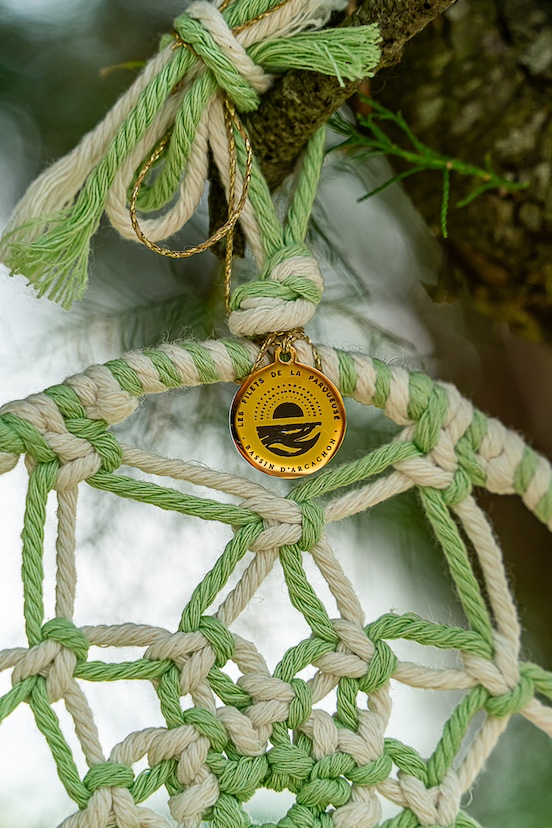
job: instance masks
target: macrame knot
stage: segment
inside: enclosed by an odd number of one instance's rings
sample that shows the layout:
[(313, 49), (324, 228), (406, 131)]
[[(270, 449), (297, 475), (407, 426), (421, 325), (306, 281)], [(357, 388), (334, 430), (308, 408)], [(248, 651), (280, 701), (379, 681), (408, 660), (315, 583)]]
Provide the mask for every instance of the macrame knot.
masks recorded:
[(213, 666), (225, 664), (233, 653), (234, 643), (233, 637), (216, 618), (208, 616), (200, 617), (195, 631), (181, 631), (174, 633), (167, 632), (147, 648), (143, 658), (159, 661), (167, 659), (173, 661), (179, 672), (180, 693), (184, 695), (193, 692), (202, 685)]
[(266, 265), (258, 280), (240, 287), (233, 293), (230, 304), (231, 311), (228, 324), (232, 333), (237, 336), (261, 336), (274, 331), (287, 331), (302, 327), (310, 321), (321, 298), (323, 290), (323, 281), (318, 262), (303, 244), (297, 244), (282, 248)]
[(374, 654), (370, 662), (366, 675), (359, 680), (359, 689), (364, 692), (369, 694), (383, 686), (388, 682), (396, 670), (398, 661), (397, 657), (389, 645), (384, 641), (376, 641)]
[(214, 6), (204, 0), (198, 0), (190, 4), (187, 11), (175, 20), (174, 28), (180, 42), (190, 48), (213, 76), (216, 86), (221, 89), (236, 106), (238, 110), (250, 112), (258, 108), (260, 95), (270, 87), (272, 78), (253, 62), (238, 41), (219, 10)]
[(295, 696), (291, 703), (289, 708), (288, 723), (290, 729), (295, 730), (310, 716), (312, 710), (313, 696), (310, 686), (303, 679), (293, 678), (289, 682), (295, 693)]
[(456, 773), (450, 769), (439, 785), (427, 789), (423, 781), (399, 769), (397, 780), (402, 794), (407, 805), (415, 815), (421, 828), (450, 828), (455, 825), (460, 807), (461, 792)]
[(310, 551), (318, 542), (321, 538), (324, 530), (325, 517), (323, 507), (319, 504), (313, 501), (306, 501), (299, 504), (302, 514), (302, 534), (298, 545), (302, 551)]
[[(216, 802), (220, 792), (217, 778), (209, 769), (206, 763), (211, 751), (211, 743), (208, 737), (202, 735), (201, 730), (205, 731), (205, 727), (197, 727), (190, 721), (183, 725), (169, 729), (159, 728), (147, 738), (146, 747), (149, 766), (154, 769), (162, 763), (173, 759), (177, 761), (177, 777), (175, 781), (186, 790), (175, 795), (169, 801), (170, 812), (179, 825), (199, 826), (206, 810)], [(200, 715), (208, 712), (199, 711)]]
[[(218, 778), (221, 792), (225, 793), (241, 802), (247, 801), (263, 783), (268, 770), (268, 762), (266, 756), (239, 756), (234, 759), (228, 759), (224, 756), (211, 753), (208, 759), (208, 765)], [(238, 825), (240, 824), (238, 803), (234, 803), (238, 818), (233, 824)]]
[(64, 697), (72, 683), (75, 666), (78, 660), (86, 660), (90, 644), (82, 633), (69, 619), (55, 618), (43, 625), (42, 630), (43, 641), (21, 654), (15, 665), (11, 681), (14, 686), (30, 676), (40, 676), (46, 679), (46, 691), (51, 703)]
[(393, 762), (391, 758), (388, 754), (384, 753), (372, 762), (357, 766), (348, 771), (347, 776), (353, 782), (360, 785), (376, 785), (383, 782), (391, 775), (393, 767)]
[(222, 668), (233, 656), (235, 645), (234, 638), (227, 628), (222, 624), (220, 620), (213, 616), (203, 616), (200, 621), (198, 629), (210, 643), (213, 649), (215, 656), (215, 665)]
[(45, 623), (42, 627), (42, 633), (44, 640), (51, 640), (56, 641), (68, 650), (72, 652), (78, 660), (86, 660), (90, 645), (88, 640), (81, 630), (76, 627), (74, 623), (65, 618), (57, 617)]
[(272, 748), (267, 754), (270, 771), (275, 776), (284, 778), (289, 777), (299, 780), (304, 780), (309, 778), (314, 765), (314, 761), (305, 749), (290, 743), (278, 745)]
[(187, 826), (199, 826), (205, 816), (206, 810), (216, 804), (220, 796), (219, 782), (207, 765), (207, 759), (211, 751), (221, 754), (228, 742), (228, 736), (223, 724), (210, 711), (200, 708), (194, 708), (184, 712), (182, 718), (185, 724), (185, 728), (179, 728), (185, 741), (178, 739), (181, 743), (179, 751), (172, 753), (178, 761), (177, 774), (178, 782), (186, 789), (181, 793), (172, 796), (169, 801), (169, 807), (172, 817), (180, 824)]
[(510, 716), (523, 710), (535, 695), (536, 687), (531, 665), (518, 662), (518, 648), (506, 639), (495, 632), (494, 637), (494, 661), (487, 660), (477, 655), (466, 652), (462, 656), (468, 672), (488, 694), (488, 698), (484, 701), (484, 707), (490, 715), (498, 717)]
[[(92, 365), (82, 373), (74, 375), (65, 380), (64, 384), (72, 389), (86, 411), (86, 415), (91, 419), (103, 420), (111, 426), (122, 422), (134, 412), (138, 406), (137, 396), (148, 391), (147, 382), (149, 375), (144, 372), (145, 376), (143, 381), (131, 367), (133, 354), (131, 352), (128, 366), (120, 360), (109, 364), (113, 366), (113, 372), (105, 365)], [(120, 387), (129, 385), (136, 386), (134, 395)], [(121, 378), (121, 383), (116, 379), (114, 372)]]
[(263, 531), (255, 538), (250, 547), (252, 552), (262, 552), (268, 549), (273, 549), (285, 545), (290, 545), (299, 542), (302, 536), (303, 514), (299, 504), (290, 499), (282, 498), (263, 492), (263, 493), (245, 500), (241, 502), (241, 506), (254, 512), (263, 520)]
[(384, 641), (379, 639), (372, 625), (368, 625), (365, 629), (358, 625), (343, 619), (333, 619), (332, 625), (340, 639), (340, 644), (337, 651), (328, 653), (324, 655), (316, 661), (316, 666), (329, 673), (358, 680), (358, 689), (366, 693), (372, 693), (387, 684), (397, 668), (397, 658), (390, 646)]
[(24, 444), (22, 440), (4, 421), (0, 415), (0, 474), (6, 473), (12, 470), (17, 465), (20, 456), (25, 450)]
[(452, 507), (462, 502), (471, 494), (473, 487), (473, 483), (469, 473), (463, 466), (459, 465), (459, 467), (455, 473), (452, 482), (447, 488), (443, 490), (443, 498), (445, 503)]
[(485, 702), (485, 708), (490, 715), (500, 717), (513, 715), (520, 712), (535, 695), (535, 684), (531, 677), (522, 672), (519, 681), (514, 688), (507, 692), (497, 696), (492, 696)]
[(351, 787), (345, 779), (339, 777), (332, 779), (314, 779), (305, 784), (297, 794), (297, 804), (304, 805), (309, 808), (324, 810), (331, 805), (337, 808), (347, 803), (351, 796)]
[(200, 708), (191, 708), (183, 712), (183, 719), (186, 724), (193, 726), (200, 735), (208, 739), (214, 751), (220, 752), (224, 750), (228, 742), (228, 736), (223, 725), (214, 714), (207, 710)]
[(119, 787), (130, 788), (134, 781), (134, 771), (129, 767), (121, 763), (108, 762), (97, 763), (86, 774), (83, 781), (85, 785), (91, 793), (102, 787)]
[[(74, 393), (64, 386), (57, 386), (43, 393), (31, 395), (26, 399), (10, 403), (2, 408), (0, 419), (0, 438), (17, 450), (21, 449), (27, 452), (27, 465), (30, 471), (41, 465), (52, 463), (56, 464), (55, 476), (50, 487), (59, 490), (75, 487), (78, 483), (93, 476), (101, 469), (111, 472), (120, 466), (122, 459), (122, 451), (117, 441), (107, 430), (107, 423), (102, 419), (90, 419), (84, 407)], [(64, 392), (74, 399), (64, 399)]]
[(334, 828), (334, 824), (332, 817), (329, 813), (320, 813), (315, 815), (309, 807), (299, 804), (294, 804), (288, 812), (282, 823), (287, 828)]

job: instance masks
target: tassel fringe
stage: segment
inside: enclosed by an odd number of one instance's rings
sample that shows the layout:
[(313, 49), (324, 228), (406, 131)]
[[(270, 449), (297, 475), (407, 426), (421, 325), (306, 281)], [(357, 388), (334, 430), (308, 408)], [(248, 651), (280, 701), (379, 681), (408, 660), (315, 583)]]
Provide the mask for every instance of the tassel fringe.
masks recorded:
[[(325, 23), (336, 2), (292, 0), (283, 5), (269, 0), (239, 0), (222, 13), (206, 0), (195, 0), (175, 23), (179, 36), (149, 62), (135, 82), (98, 127), (86, 136), (72, 153), (55, 164), (33, 183), (18, 205), (0, 243), (0, 258), (14, 274), (23, 274), (35, 288), (39, 296), (46, 296), (68, 310), (75, 299), (81, 299), (87, 284), (90, 242), (107, 207), (112, 221), (116, 215), (127, 236), (127, 193), (134, 174), (127, 160), (148, 158), (162, 133), (173, 129), (173, 139), (160, 163), (159, 174), (138, 203), (154, 236), (167, 239), (189, 219), (190, 196), (186, 194), (186, 178), (193, 182), (193, 191), (201, 193), (200, 176), (205, 177), (207, 138), (218, 160), (225, 155), (219, 148), (227, 136), (215, 134), (215, 122), (220, 132), (220, 119), (208, 118), (212, 103), (222, 94), (248, 110), (257, 104), (259, 94), (271, 84), (271, 74), (291, 68), (309, 69), (351, 80), (368, 76), (379, 61), (379, 33), (375, 26), (304, 32)], [(250, 208), (242, 213), (252, 250), (261, 250)], [(150, 215), (160, 205), (175, 202), (183, 208), (166, 207), (164, 216)], [(193, 40), (193, 50), (184, 47), (187, 32)], [(263, 16), (274, 5), (274, 13)]]

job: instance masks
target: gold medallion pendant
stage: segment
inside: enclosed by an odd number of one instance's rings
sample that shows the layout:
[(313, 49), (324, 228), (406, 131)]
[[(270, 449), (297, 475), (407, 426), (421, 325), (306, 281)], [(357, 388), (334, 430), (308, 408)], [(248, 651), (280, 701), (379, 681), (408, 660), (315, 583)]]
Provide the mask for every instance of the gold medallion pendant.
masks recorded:
[(252, 466), (268, 474), (284, 478), (295, 478), (310, 474), (322, 468), (336, 453), (344, 437), (346, 425), (345, 409), (340, 393), (322, 372), (297, 361), (295, 351), (291, 346), (285, 351), (280, 347), (276, 349), (274, 363), (253, 372), (244, 382), (235, 396), (230, 413), (230, 421), (232, 436), (239, 451)]

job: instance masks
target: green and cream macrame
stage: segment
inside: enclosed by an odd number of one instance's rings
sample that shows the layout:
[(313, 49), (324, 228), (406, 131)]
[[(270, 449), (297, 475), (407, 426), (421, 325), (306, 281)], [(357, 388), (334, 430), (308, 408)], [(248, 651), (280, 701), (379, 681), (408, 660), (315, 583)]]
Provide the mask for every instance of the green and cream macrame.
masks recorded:
[[(552, 530), (552, 469), (514, 433), (480, 413), (451, 386), (359, 354), (318, 347), (323, 371), (345, 395), (380, 409), (402, 429), (391, 442), (348, 464), (336, 465), (295, 486), (284, 499), (259, 482), (152, 454), (120, 442), (109, 429), (133, 414), (142, 396), (190, 386), (245, 379), (260, 350), (247, 339), (167, 344), (94, 366), (41, 393), (0, 408), (0, 473), (10, 472), (23, 454), (30, 474), (21, 553), (27, 646), (0, 651), (0, 669), (12, 669), (13, 688), (0, 700), (0, 721), (25, 701), (51, 750), (62, 783), (79, 808), (63, 822), (64, 828), (169, 828), (169, 821), (143, 804), (158, 788), (166, 787), (171, 815), (182, 828), (198, 828), (204, 820), (216, 828), (245, 828), (252, 823), (244, 805), (259, 788), (292, 791), (296, 800), (278, 828), (374, 828), (381, 825), (381, 797), (399, 805), (402, 812), (382, 824), (389, 828), (466, 828), (477, 825), (460, 805), (512, 716), (520, 713), (552, 737), (552, 676), (534, 663), (520, 661), (520, 628), (497, 541), (472, 492), (475, 486), (500, 494), (516, 494)], [(43, 175), (18, 206), (2, 248), (8, 261), (45, 292), (69, 304), (84, 286), (89, 240), (105, 208), (116, 227), (130, 237), (127, 196), (137, 169), (170, 127), (173, 138), (139, 204), (149, 238), (163, 239), (180, 227), (200, 199), (206, 175), (208, 141), (229, 192), (228, 161), (221, 89), (240, 111), (254, 108), (271, 71), (295, 64), (351, 77), (367, 74), (377, 61), (377, 31), (361, 29), (301, 33), (303, 27), (325, 22), (328, 10), (315, 3), (237, 0), (222, 11), (197, 1), (175, 22), (179, 40), (164, 48), (104, 122), (69, 156)], [(137, 624), (79, 626), (74, 610), (78, 566), (75, 537), (78, 486), (83, 484), (183, 515), (226, 523), (233, 535), (211, 571), (197, 587), (173, 629)], [(409, 613), (367, 618), (325, 535), (325, 526), (370, 508), (414, 488), (445, 557), (465, 614), (465, 627), (445, 626)], [(232, 333), (247, 336), (300, 327), (311, 317), (322, 291), (322, 278), (304, 239), (323, 153), (323, 132), (319, 130), (307, 148), (284, 225), (279, 222), (263, 178), (256, 167), (241, 222), (259, 266), (260, 277), (232, 294), (230, 325)], [(253, 643), (232, 632), (232, 625), (279, 560), (290, 600), (312, 629), (310, 637), (288, 650), (272, 674)], [(131, 733), (105, 756), (83, 688), (87, 683), (121, 680), (152, 681), (166, 725)], [(390, 678), (417, 688), (463, 691), (433, 754), (427, 760), (403, 742), (385, 735), (391, 711)], [(43, 546), (48, 494), (54, 489), (58, 504), (56, 607), (45, 607)], [(398, 660), (391, 643), (402, 638), (457, 653), (456, 667), (442, 670)], [(64, 700), (90, 770), (81, 778), (52, 704)], [(335, 599), (340, 617), (331, 619), (304, 572), (304, 556), (312, 557)], [(136, 661), (87, 659), (90, 645), (108, 648), (137, 647), (144, 651)], [(213, 498), (184, 494), (154, 478), (182, 480), (213, 490)], [(213, 609), (239, 562), (249, 561), (236, 587)], [(243, 181), (245, 144), (237, 129), (238, 193)], [(312, 365), (311, 347), (297, 339), (298, 360)], [(338, 705), (332, 716), (319, 704), (335, 691)], [(298, 677), (311, 664), (316, 672), (309, 681)], [(472, 567), (475, 555), (485, 585), (481, 586)], [(136, 773), (134, 766), (146, 758), (149, 767)]]
[[(552, 529), (552, 474), (549, 464), (525, 445), (522, 439), (476, 410), (450, 386), (361, 355), (319, 347), (324, 371), (346, 396), (383, 409), (403, 429), (394, 441), (349, 464), (336, 466), (295, 487), (285, 499), (259, 483), (120, 444), (108, 429), (134, 412), (140, 396), (180, 387), (242, 379), (252, 367), (257, 349), (251, 344), (229, 341), (172, 344), (93, 367), (40, 394), (2, 408), (0, 418), (0, 470), (8, 472), (25, 453), (30, 475), (23, 539), (23, 576), (28, 647), (0, 651), (0, 669), (13, 668), (13, 689), (0, 700), (0, 720), (27, 701), (51, 749), (63, 785), (81, 809), (62, 824), (67, 828), (168, 826), (168, 822), (141, 804), (163, 784), (168, 791), (171, 814), (180, 826), (197, 828), (204, 819), (217, 828), (251, 825), (243, 804), (261, 787), (295, 792), (296, 801), (279, 828), (372, 828), (381, 824), (380, 795), (404, 808), (385, 828), (464, 828), (477, 825), (459, 806), (513, 714), (520, 713), (552, 736), (552, 711), (541, 699), (552, 696), (552, 676), (533, 663), (519, 662), (520, 628), (495, 536), (472, 494), (474, 484), (502, 494), (518, 493), (533, 512)], [(212, 570), (198, 586), (173, 630), (138, 624), (80, 626), (73, 615), (76, 580), (75, 525), (78, 485), (84, 481), (97, 489), (179, 513), (226, 523), (234, 533)], [(408, 613), (367, 619), (325, 536), (324, 525), (346, 518), (414, 487), (442, 549), (465, 612), (466, 628), (450, 627)], [(254, 644), (231, 632), (233, 623), (278, 560), (292, 605), (303, 614), (313, 634), (288, 651), (272, 674)], [(166, 725), (131, 733), (105, 757), (83, 689), (86, 681), (152, 680)], [(418, 688), (465, 691), (433, 755), (425, 760), (411, 747), (385, 735), (391, 709), (390, 678)], [(42, 558), (46, 499), (56, 489), (58, 513), (56, 606), (44, 614)], [(397, 660), (391, 644), (399, 638), (457, 652), (458, 667), (442, 670)], [(71, 716), (90, 770), (81, 780), (52, 704), (62, 698)], [(305, 575), (302, 560), (310, 554), (336, 599), (340, 617), (331, 619)], [(183, 493), (155, 482), (155, 476), (184, 480), (237, 498), (236, 505)], [(137, 661), (87, 661), (88, 646), (144, 648)], [(210, 609), (244, 555), (250, 562), (238, 584), (216, 611)], [(484, 598), (470, 562), (469, 549), (476, 553), (486, 585)], [(333, 717), (317, 705), (337, 687), (337, 709)], [(317, 669), (309, 682), (296, 677), (309, 664)], [(124, 466), (142, 470), (147, 481), (125, 475)], [(146, 755), (150, 767), (135, 775), (132, 767)], [(234, 682), (225, 669), (233, 661), (241, 676)], [(301, 361), (310, 361), (309, 348), (298, 342)], [(181, 705), (187, 693), (194, 705)], [(472, 741), (465, 752), (468, 727)], [(366, 692), (368, 705), (357, 698)]]

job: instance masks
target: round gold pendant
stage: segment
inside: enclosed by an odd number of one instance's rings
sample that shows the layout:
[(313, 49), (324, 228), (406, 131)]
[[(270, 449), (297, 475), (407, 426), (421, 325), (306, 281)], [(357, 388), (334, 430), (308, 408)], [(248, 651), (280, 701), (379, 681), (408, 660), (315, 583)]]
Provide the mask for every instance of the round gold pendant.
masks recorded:
[(268, 474), (285, 478), (294, 478), (310, 474), (322, 468), (336, 453), (344, 437), (346, 425), (345, 409), (339, 391), (319, 370), (296, 361), (291, 354), (288, 361), (283, 361), (281, 349), (277, 349), (274, 363), (256, 371), (248, 377), (238, 391), (233, 401), (230, 417), (232, 436), (239, 451), (252, 466)]

